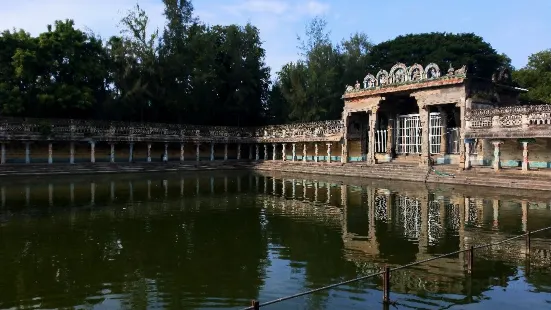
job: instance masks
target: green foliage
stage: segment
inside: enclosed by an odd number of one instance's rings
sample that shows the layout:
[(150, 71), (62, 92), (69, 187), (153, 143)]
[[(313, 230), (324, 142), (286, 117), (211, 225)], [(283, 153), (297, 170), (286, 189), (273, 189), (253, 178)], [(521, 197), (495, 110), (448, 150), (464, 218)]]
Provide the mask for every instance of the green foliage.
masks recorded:
[(521, 95), (521, 99), (532, 102), (540, 102), (551, 103), (551, 49), (548, 49), (534, 54), (529, 57), (527, 66), (519, 70), (513, 72), (513, 79), (522, 87), (526, 87), (529, 91), (526, 93)]

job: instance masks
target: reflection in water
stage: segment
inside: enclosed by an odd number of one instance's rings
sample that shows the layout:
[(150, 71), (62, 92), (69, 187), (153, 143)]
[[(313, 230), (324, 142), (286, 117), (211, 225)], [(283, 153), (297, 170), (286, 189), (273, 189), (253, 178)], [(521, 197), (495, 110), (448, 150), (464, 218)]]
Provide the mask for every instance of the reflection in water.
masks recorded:
[[(294, 178), (281, 178), (236, 172), (75, 178), (53, 178), (41, 181), (0, 183), (0, 308), (63, 308), (67, 307), (144, 309), (149, 308), (239, 308), (248, 305), (250, 299), (269, 300), (379, 271), (386, 265), (398, 266), (479, 244), (499, 241), (516, 234), (549, 226), (551, 216), (550, 203), (533, 200), (500, 200), (492, 197), (430, 192), (423, 187), (411, 186), (405, 189), (395, 186), (347, 185), (335, 182)], [(550, 254), (549, 231), (533, 236), (530, 264), (526, 264), (524, 242), (520, 240), (476, 252), (475, 271), (472, 276), (466, 276), (464, 254), (460, 254), (392, 273), (391, 298), (397, 301), (398, 308), (437, 309), (458, 305), (468, 308), (485, 308), (504, 303), (512, 304), (520, 298), (528, 300), (527, 306), (541, 308), (551, 301)], [(269, 306), (273, 309), (305, 308), (310, 309), (381, 308), (381, 279), (373, 279)]]

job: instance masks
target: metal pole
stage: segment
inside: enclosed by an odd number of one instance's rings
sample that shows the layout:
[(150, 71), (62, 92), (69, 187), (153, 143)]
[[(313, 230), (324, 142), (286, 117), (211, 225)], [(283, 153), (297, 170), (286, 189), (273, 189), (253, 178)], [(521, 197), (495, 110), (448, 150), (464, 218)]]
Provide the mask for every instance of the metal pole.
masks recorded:
[(390, 291), (390, 268), (387, 266), (385, 266), (385, 271), (383, 275), (383, 303), (386, 304), (390, 303), (390, 297), (389, 299)]

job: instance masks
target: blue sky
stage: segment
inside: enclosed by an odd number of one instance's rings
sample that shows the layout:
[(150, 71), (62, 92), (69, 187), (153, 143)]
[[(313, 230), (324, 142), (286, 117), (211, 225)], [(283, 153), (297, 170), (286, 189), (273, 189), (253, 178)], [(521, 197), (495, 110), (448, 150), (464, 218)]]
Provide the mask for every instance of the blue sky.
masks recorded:
[[(267, 54), (266, 62), (276, 71), (285, 63), (298, 58), (296, 35), (304, 33), (305, 26), (315, 15), (326, 18), (333, 40), (338, 41), (355, 32), (365, 32), (375, 44), (403, 34), (438, 31), (455, 32), (473, 32), (481, 36), (501, 53), (506, 53), (517, 68), (525, 65), (529, 54), (551, 48), (551, 0), (464, 0), (455, 2), (439, 0), (364, 0), (360, 1), (340, 0), (194, 0), (195, 12), (204, 21), (210, 24), (251, 23), (259, 27)], [(86, 27), (105, 37), (118, 32), (117, 24), (124, 12), (133, 7), (135, 0), (0, 0), (0, 29), (13, 28), (22, 28), (34, 34), (44, 31), (47, 25), (57, 19), (73, 18), (78, 27)], [(139, 4), (147, 11), (154, 27), (163, 27), (162, 0), (138, 0)]]

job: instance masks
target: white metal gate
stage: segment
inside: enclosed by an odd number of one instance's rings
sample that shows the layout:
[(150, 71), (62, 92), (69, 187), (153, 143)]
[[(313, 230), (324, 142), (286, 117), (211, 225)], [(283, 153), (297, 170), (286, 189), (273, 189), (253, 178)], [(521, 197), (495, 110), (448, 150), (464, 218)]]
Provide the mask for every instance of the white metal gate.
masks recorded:
[(421, 127), (420, 123), (419, 114), (412, 114), (408, 115), (399, 115), (397, 125), (396, 150), (398, 154), (405, 154), (407, 153), (412, 154), (421, 153)]
[[(422, 135), (422, 131), (419, 114), (410, 114), (408, 115), (399, 115), (398, 118), (396, 144), (398, 154), (421, 154)], [(429, 132), (429, 136), (430, 154), (436, 154), (440, 152), (442, 137), (442, 121), (439, 112), (434, 112), (430, 113)]]
[(440, 113), (436, 112), (437, 113), (430, 113), (429, 141), (430, 145), (430, 154), (437, 154), (441, 152), (442, 130), (442, 122), (441, 118)]

